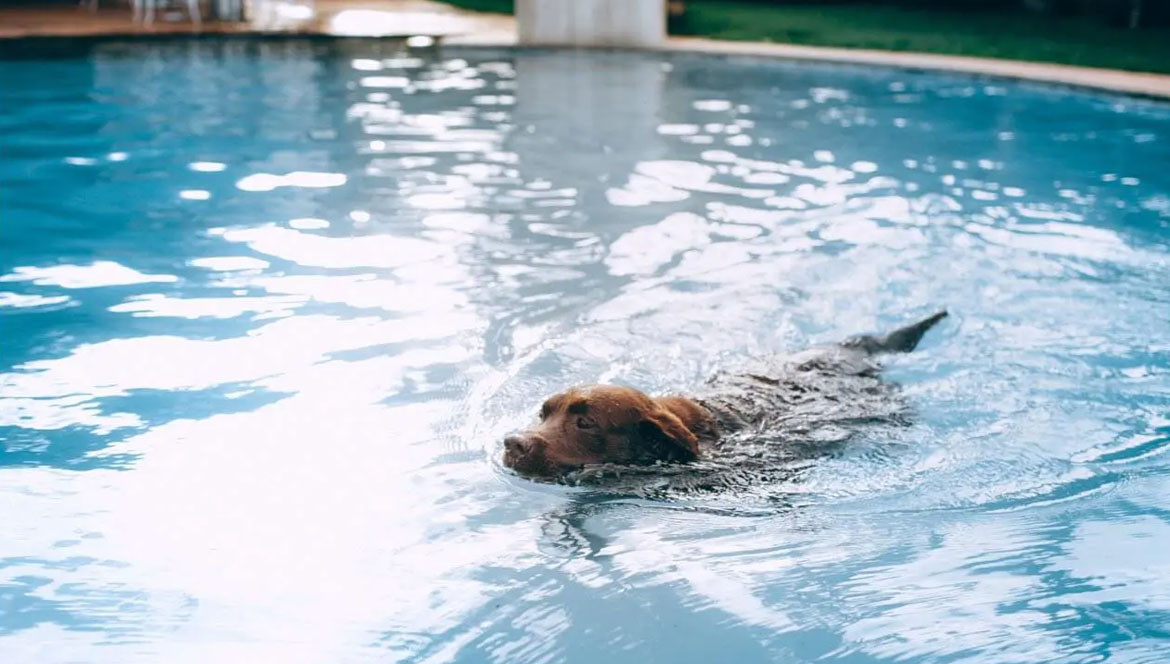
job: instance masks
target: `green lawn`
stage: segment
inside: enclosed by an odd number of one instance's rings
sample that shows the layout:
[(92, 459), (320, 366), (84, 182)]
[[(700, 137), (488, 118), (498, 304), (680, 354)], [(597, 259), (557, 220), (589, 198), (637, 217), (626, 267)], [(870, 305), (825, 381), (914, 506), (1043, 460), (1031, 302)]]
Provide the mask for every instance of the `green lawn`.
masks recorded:
[(500, 13), (513, 13), (514, 9), (514, 0), (439, 0), (442, 2), (467, 9), (476, 11)]
[[(955, 54), (1049, 62), (1170, 73), (1170, 28), (1125, 29), (1105, 26), (1078, 19), (1056, 19), (1019, 12), (959, 12), (848, 5), (824, 5), (770, 6), (756, 2), (725, 0), (689, 0), (685, 17), (672, 22), (672, 33), (730, 40), (767, 41), (800, 44)], [(481, 11), (512, 12), (513, 0), (447, 0), (450, 4)]]

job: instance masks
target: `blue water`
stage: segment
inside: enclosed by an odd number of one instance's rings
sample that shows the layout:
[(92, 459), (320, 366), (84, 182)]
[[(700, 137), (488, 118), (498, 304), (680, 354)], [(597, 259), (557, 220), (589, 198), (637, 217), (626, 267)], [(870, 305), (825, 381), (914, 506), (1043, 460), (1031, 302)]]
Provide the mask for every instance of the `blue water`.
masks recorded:
[[(1170, 653), (1170, 105), (1003, 81), (875, 69), (677, 55), (400, 49), (389, 43), (178, 41), (79, 45), (52, 53), (8, 46), (0, 63), (0, 335), (0, 662), (21, 662), (1167, 662)], [(544, 396), (574, 382), (615, 381), (654, 391), (693, 389), (719, 367), (905, 321), (944, 305), (954, 314), (913, 353), (887, 363), (915, 413), (911, 427), (870, 431), (779, 485), (653, 501), (516, 479), (500, 463), (501, 435), (527, 423)]]

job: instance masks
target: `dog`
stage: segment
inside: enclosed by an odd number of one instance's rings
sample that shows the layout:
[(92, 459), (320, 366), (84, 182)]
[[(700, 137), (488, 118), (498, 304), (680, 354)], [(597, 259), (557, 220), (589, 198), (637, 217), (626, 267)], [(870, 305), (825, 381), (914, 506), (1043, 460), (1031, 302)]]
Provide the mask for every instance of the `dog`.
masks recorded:
[(926, 332), (948, 315), (943, 311), (882, 336), (858, 336), (833, 345), (814, 347), (793, 355), (774, 358), (748, 370), (712, 377), (704, 394), (692, 397), (674, 395), (653, 397), (630, 387), (610, 385), (575, 386), (544, 401), (536, 427), (505, 437), (503, 465), (528, 478), (556, 479), (595, 465), (646, 466), (657, 464), (690, 464), (715, 453), (731, 434), (776, 428), (802, 440), (815, 439), (825, 431), (847, 431), (851, 424), (894, 420), (905, 408), (880, 377), (876, 358), (882, 354), (913, 351)]

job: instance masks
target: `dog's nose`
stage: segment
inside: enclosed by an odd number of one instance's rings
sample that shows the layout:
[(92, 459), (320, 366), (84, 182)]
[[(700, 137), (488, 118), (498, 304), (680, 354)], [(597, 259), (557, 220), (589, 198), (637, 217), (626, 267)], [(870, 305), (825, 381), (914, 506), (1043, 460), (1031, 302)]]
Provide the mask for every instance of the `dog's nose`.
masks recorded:
[(516, 433), (505, 438), (504, 442), (505, 450), (509, 453), (516, 456), (524, 456), (532, 449), (533, 442), (529, 439)]

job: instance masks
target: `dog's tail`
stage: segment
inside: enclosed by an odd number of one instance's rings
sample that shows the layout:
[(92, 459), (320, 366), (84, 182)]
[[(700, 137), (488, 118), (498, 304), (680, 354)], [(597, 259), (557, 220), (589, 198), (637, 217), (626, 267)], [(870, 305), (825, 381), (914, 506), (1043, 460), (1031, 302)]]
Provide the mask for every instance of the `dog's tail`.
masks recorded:
[(843, 345), (847, 347), (860, 348), (871, 354), (902, 352), (912, 352), (926, 332), (948, 315), (947, 310), (942, 310), (920, 321), (897, 329), (883, 336), (862, 336), (849, 339)]

